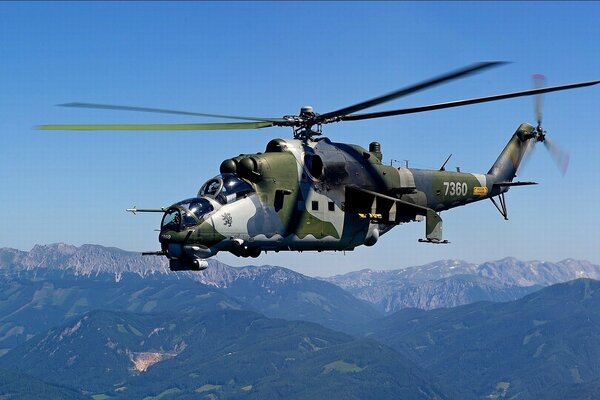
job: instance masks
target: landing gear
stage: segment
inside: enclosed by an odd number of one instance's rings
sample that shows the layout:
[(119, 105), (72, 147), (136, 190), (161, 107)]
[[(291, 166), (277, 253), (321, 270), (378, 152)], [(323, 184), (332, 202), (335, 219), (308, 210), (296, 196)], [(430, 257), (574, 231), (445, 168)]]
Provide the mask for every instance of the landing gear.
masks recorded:
[(443, 222), (441, 217), (438, 213), (431, 209), (427, 209), (426, 216), (426, 239), (419, 239), (418, 241), (422, 243), (437, 244), (446, 244), (451, 243), (447, 240), (442, 239), (442, 226)]
[(508, 220), (508, 216), (507, 211), (505, 198), (504, 193), (500, 193), (498, 196), (499, 202), (499, 204), (495, 201), (493, 197), (490, 197), (490, 199), (496, 208), (498, 210), (505, 220)]

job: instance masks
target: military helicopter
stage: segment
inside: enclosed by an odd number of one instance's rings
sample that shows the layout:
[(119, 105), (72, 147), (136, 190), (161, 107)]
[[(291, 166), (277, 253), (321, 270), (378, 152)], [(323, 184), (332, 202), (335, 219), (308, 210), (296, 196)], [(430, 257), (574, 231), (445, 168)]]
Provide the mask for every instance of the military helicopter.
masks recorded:
[[(425, 238), (418, 241), (435, 244), (449, 243), (442, 236), (442, 219), (439, 212), (489, 198), (506, 220), (507, 216), (505, 194), (511, 187), (536, 184), (532, 182), (513, 181), (520, 164), (536, 143), (543, 142), (562, 165), (567, 154), (550, 143), (541, 125), (540, 94), (594, 85), (598, 80), (548, 87), (539, 86), (533, 89), (496, 95), (400, 109), (360, 114), (356, 112), (459, 78), (504, 64), (495, 61), (477, 63), (369, 100), (323, 114), (316, 113), (311, 106), (302, 107), (299, 114), (275, 118), (260, 118), (190, 112), (164, 109), (87, 103), (69, 103), (62, 106), (72, 107), (160, 113), (232, 119), (244, 122), (173, 124), (128, 124), (42, 125), (41, 130), (209, 130), (260, 129), (270, 127), (292, 127), (294, 139), (272, 139), (263, 153), (244, 154), (224, 160), (220, 166), (220, 174), (203, 184), (196, 196), (159, 209), (127, 209), (131, 212), (163, 212), (159, 236), (161, 251), (143, 254), (168, 257), (171, 270), (204, 270), (208, 265), (207, 259), (222, 251), (243, 257), (257, 257), (264, 251), (348, 251), (362, 245), (373, 247), (381, 236), (397, 225), (414, 221), (425, 221)], [(362, 120), (429, 111), (531, 95), (537, 95), (536, 117), (537, 127), (522, 122), (487, 173), (464, 173), (444, 170), (447, 161), (437, 171), (384, 165), (380, 143), (372, 142), (367, 149), (354, 144), (338, 143), (321, 136), (323, 125), (335, 122)]]

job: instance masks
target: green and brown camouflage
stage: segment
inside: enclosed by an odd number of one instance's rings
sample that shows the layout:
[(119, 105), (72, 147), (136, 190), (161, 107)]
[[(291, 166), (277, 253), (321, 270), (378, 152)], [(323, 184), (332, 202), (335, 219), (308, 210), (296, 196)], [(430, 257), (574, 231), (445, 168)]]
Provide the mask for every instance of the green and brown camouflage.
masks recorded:
[(510, 187), (521, 183), (512, 182), (531, 142), (535, 140), (535, 130), (530, 124), (521, 124), (487, 174), (406, 168), (383, 165), (380, 144), (372, 142), (368, 150), (356, 145), (332, 142), (327, 138), (303, 140), (293, 139), (276, 139), (269, 142), (264, 153), (245, 154), (223, 161), (220, 168), (221, 173), (204, 184), (196, 197), (177, 203), (165, 210), (159, 237), (163, 254), (170, 258), (172, 270), (201, 269), (206, 266), (205, 259), (225, 250), (241, 257), (257, 257), (263, 251), (349, 251), (360, 245), (373, 246), (381, 236), (398, 224), (425, 220), (426, 237), (420, 241), (443, 244), (440, 212), (477, 201), (503, 195)]

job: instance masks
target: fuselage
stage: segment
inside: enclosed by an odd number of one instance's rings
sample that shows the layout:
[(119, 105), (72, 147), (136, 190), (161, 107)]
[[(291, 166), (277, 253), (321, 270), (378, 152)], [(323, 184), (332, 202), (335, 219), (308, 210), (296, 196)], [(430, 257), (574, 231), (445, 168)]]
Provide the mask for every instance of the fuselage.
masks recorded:
[[(424, 213), (415, 213), (410, 204), (435, 213), (497, 195), (508, 188), (497, 186), (500, 174), (492, 168), (488, 174), (482, 174), (416, 169), (384, 165), (379, 144), (372, 142), (368, 150), (356, 145), (332, 142), (326, 138), (316, 140), (272, 139), (264, 153), (242, 155), (224, 161), (220, 168), (221, 174), (205, 183), (196, 197), (175, 204), (168, 209), (163, 220), (160, 236), (163, 252), (182, 269), (187, 269), (188, 261), (208, 258), (220, 251), (228, 251), (239, 256), (258, 256), (262, 251), (351, 250), (360, 245), (373, 245), (384, 234), (397, 224), (423, 219)], [(382, 199), (398, 199), (401, 211), (394, 210), (394, 221), (388, 220), (377, 214), (375, 204), (372, 212), (357, 212), (354, 188), (377, 194)], [(509, 162), (515, 150), (510, 145), (522, 147), (516, 133), (495, 165)]]

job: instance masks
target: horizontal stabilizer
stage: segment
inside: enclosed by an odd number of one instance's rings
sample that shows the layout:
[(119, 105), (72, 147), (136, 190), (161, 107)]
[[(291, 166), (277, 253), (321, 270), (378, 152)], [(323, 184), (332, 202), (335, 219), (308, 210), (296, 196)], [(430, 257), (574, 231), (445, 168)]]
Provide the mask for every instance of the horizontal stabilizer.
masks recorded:
[(506, 187), (519, 186), (536, 185), (539, 183), (535, 182), (522, 182), (516, 181), (518, 182), (504, 182), (494, 183), (493, 186), (500, 187)]

